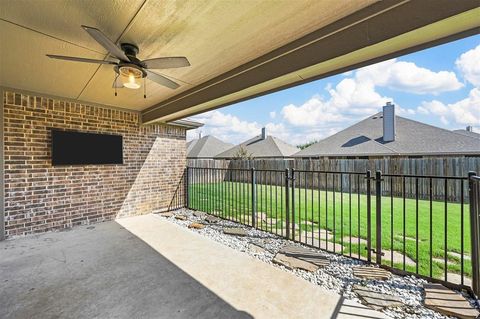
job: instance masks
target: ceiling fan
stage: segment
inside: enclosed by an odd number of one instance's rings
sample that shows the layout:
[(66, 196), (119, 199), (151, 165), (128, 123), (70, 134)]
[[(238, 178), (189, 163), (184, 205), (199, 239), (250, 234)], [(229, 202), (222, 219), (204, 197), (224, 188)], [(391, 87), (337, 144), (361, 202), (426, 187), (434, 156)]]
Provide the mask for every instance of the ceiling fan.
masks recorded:
[(136, 56), (140, 50), (136, 45), (127, 43), (121, 43), (119, 47), (104, 34), (99, 29), (82, 25), (82, 27), (90, 36), (107, 50), (111, 56), (119, 60), (118, 62), (77, 57), (66, 56), (47, 54), (49, 58), (80, 62), (103, 64), (109, 64), (114, 66), (113, 68), (116, 74), (113, 86), (115, 89), (125, 87), (131, 89), (137, 89), (141, 87), (140, 80), (147, 78), (159, 84), (172, 89), (178, 88), (179, 84), (159, 74), (152, 72), (151, 69), (164, 69), (186, 67), (191, 65), (186, 57), (166, 57), (143, 60), (139, 60)]

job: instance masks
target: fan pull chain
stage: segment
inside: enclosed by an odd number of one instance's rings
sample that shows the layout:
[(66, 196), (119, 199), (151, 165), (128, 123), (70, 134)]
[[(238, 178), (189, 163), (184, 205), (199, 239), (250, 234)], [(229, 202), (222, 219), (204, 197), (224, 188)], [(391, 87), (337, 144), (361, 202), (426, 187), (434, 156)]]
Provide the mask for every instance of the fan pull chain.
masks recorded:
[(119, 75), (117, 74), (115, 74), (114, 81), (114, 93), (115, 91), (114, 95), (117, 96), (117, 80)]
[(146, 99), (146, 77), (142, 78), (144, 79), (144, 99)]

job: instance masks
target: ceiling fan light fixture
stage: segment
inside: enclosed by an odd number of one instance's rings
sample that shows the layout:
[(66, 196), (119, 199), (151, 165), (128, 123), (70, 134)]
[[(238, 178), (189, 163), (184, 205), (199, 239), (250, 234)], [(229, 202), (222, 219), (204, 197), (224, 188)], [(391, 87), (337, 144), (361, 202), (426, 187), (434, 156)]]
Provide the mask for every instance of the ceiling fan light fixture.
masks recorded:
[(119, 74), (124, 87), (131, 89), (139, 89), (141, 86), (141, 80), (144, 76), (143, 72), (139, 69), (135, 67), (129, 66), (122, 66), (120, 67), (119, 68)]

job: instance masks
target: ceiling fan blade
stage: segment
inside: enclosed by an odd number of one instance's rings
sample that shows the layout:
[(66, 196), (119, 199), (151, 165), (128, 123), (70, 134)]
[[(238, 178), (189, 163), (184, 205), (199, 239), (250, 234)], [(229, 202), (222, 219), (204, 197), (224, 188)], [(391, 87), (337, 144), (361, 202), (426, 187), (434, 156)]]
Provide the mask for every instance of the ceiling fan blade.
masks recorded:
[(105, 35), (99, 30), (95, 28), (82, 25), (82, 28), (95, 40), (107, 50), (110, 54), (119, 59), (123, 61), (130, 61), (129, 59), (121, 49)]
[(112, 61), (108, 61), (93, 59), (77, 57), (66, 56), (56, 55), (47, 54), (46, 56), (50, 58), (56, 59), (73, 61), (78, 62), (94, 63), (101, 64), (111, 64), (116, 65), (117, 63)]
[(144, 70), (147, 72), (147, 78), (161, 85), (165, 86), (169, 88), (174, 89), (178, 88), (180, 85), (173, 81), (163, 76), (152, 72), (148, 70)]
[(145, 68), (152, 69), (161, 69), (178, 68), (190, 66), (190, 64), (187, 58), (185, 57), (162, 57), (164, 58), (160, 58), (148, 59), (141, 62), (145, 65)]
[(120, 78), (120, 76), (117, 76), (113, 82), (112, 84), (112, 88), (124, 88), (124, 86)]

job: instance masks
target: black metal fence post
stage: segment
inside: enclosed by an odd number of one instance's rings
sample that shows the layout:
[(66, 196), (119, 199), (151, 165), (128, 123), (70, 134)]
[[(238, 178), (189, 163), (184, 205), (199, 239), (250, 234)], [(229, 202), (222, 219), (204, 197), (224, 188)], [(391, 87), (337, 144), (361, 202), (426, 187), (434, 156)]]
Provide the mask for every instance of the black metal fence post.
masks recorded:
[(292, 219), (291, 217), (292, 225), (292, 230), (291, 239), (295, 240), (295, 194), (295, 171), (292, 167), (291, 172), (291, 178), (290, 176), (291, 184), (291, 211)]
[(376, 171), (376, 177), (375, 175), (376, 183), (376, 247), (375, 251), (376, 255), (376, 262), (381, 265), (382, 251), (382, 220), (381, 216), (382, 210), (382, 191), (381, 187), (382, 179), (382, 175), (381, 171)]
[(367, 169), (366, 176), (366, 187), (367, 215), (367, 258), (368, 262), (371, 262), (371, 239), (372, 241), (371, 234), (371, 171)]
[(289, 194), (290, 190), (289, 189), (289, 168), (285, 169), (285, 204), (286, 224), (286, 236), (289, 240), (290, 236), (290, 213), (289, 204), (290, 206)]
[(476, 296), (480, 296), (480, 249), (479, 243), (480, 239), (480, 177), (476, 176), (476, 172), (469, 172), (468, 176), (469, 190), (470, 214), (471, 236), (471, 245), (472, 249), (471, 253), (472, 261), (471, 259), (472, 271), (472, 289)]
[(189, 182), (190, 184), (189, 175), (189, 169), (188, 165), (185, 169), (185, 189), (184, 196), (185, 196), (184, 200), (185, 206), (186, 208), (190, 208), (189, 201)]
[(252, 227), (255, 228), (256, 226), (256, 181), (256, 175), (255, 170), (252, 166), (251, 171), (251, 186), (252, 184), (251, 190), (252, 204), (251, 202), (252, 208), (252, 217), (251, 215), (252, 221)]

